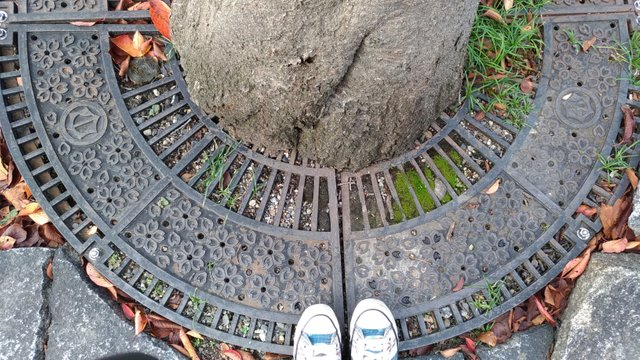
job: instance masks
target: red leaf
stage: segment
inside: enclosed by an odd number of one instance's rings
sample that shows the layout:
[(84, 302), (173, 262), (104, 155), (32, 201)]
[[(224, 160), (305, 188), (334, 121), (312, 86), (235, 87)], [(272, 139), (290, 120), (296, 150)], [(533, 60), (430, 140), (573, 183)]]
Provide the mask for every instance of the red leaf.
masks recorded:
[(597, 213), (598, 209), (587, 205), (585, 204), (581, 204), (576, 211), (577, 214), (582, 214), (588, 217), (591, 217)]
[(117, 299), (117, 292), (113, 284), (110, 282), (99, 273), (91, 263), (87, 263), (86, 270), (85, 268), (87, 274), (91, 280), (93, 282), (97, 285), (104, 288), (108, 290), (114, 299)]
[(465, 341), (467, 347), (471, 352), (475, 353), (476, 351), (476, 349), (475, 342), (471, 339), (467, 337), (463, 337)]
[(160, 33), (165, 37), (171, 41), (170, 20), (171, 10), (169, 6), (161, 0), (149, 0), (150, 8), (150, 16), (153, 23)]
[(465, 281), (464, 277), (461, 277), (460, 279), (452, 290), (453, 292), (457, 292), (461, 290), (464, 286)]
[(135, 57), (141, 57), (148, 53), (151, 49), (152, 45), (151, 46), (152, 39), (145, 40), (144, 36), (137, 31), (133, 36), (127, 35), (127, 34), (118, 36), (111, 38), (111, 42), (120, 49), (126, 53), (130, 56)]
[(148, 322), (148, 320), (145, 314), (138, 309), (136, 309), (134, 317), (135, 331), (135, 335), (137, 335), (144, 331), (145, 328)]
[(121, 306), (123, 312), (125, 317), (129, 320), (131, 320), (133, 319), (135, 315), (132, 309), (128, 304), (122, 303)]
[(553, 318), (548, 312), (544, 306), (537, 297), (538, 296), (533, 296), (534, 301), (536, 306), (538, 310), (546, 319), (549, 323), (551, 325), (556, 328), (557, 324), (556, 322)]

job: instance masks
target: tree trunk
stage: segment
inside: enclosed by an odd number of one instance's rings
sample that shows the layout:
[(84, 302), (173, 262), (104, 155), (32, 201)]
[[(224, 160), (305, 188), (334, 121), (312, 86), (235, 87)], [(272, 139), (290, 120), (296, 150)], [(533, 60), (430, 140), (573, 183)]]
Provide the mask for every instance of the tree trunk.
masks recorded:
[(466, 53), (466, 47), (478, 0), (241, 0), (173, 0), (172, 34), (185, 71), (192, 98), (205, 111), (218, 116), (223, 127), (233, 135), (247, 142), (274, 150), (297, 148), (301, 155), (318, 161), (323, 165), (354, 170), (391, 157), (410, 149), (435, 118), (458, 98)]

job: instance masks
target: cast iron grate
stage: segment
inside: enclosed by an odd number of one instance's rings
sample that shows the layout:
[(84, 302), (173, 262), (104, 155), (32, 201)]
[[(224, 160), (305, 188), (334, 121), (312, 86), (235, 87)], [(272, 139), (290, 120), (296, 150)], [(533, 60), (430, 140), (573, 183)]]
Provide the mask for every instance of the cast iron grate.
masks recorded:
[[(97, 24), (90, 27), (75, 27), (68, 22), (118, 18), (147, 19), (147, 11), (115, 12), (111, 1), (0, 1), (0, 9), (9, 14), (0, 31), (0, 121), (14, 158), (32, 191), (65, 237), (117, 286), (154, 311), (185, 326), (222, 341), (264, 351), (290, 353), (297, 318), (307, 305), (320, 302), (330, 304), (343, 319), (362, 297), (382, 298), (394, 311), (401, 333), (401, 349), (415, 348), (469, 331), (504, 313), (543, 287), (586, 246), (587, 239), (602, 227), (598, 219), (575, 214), (576, 207), (614, 201), (629, 184), (626, 178), (612, 178), (613, 190), (601, 186), (608, 176), (599, 170), (596, 154), (608, 155), (621, 131), (621, 104), (638, 105), (627, 98), (637, 88), (629, 87), (625, 66), (609, 61), (610, 47), (627, 40), (633, 9), (623, 1), (555, 2), (545, 10), (545, 60), (534, 109), (521, 130), (492, 115), (477, 121), (464, 106), (453, 116), (444, 115), (432, 125), (432, 137), (412, 152), (355, 173), (338, 173), (290, 152), (268, 157), (259, 148), (239, 144), (218, 128), (215, 117), (208, 117), (190, 99), (179, 63), (174, 59), (163, 65), (155, 79), (138, 86), (118, 81), (109, 53), (109, 35), (137, 31), (150, 34), (156, 30), (150, 25)], [(498, 307), (482, 312), (473, 304), (489, 296), (485, 283), (499, 283), (502, 296)], [(580, 42), (595, 35), (599, 43), (587, 53), (575, 53), (564, 30), (572, 30)], [(454, 294), (451, 289), (463, 277), (467, 286)], [(485, 190), (500, 180), (499, 190), (487, 195)], [(211, 169), (227, 175), (219, 179)]]

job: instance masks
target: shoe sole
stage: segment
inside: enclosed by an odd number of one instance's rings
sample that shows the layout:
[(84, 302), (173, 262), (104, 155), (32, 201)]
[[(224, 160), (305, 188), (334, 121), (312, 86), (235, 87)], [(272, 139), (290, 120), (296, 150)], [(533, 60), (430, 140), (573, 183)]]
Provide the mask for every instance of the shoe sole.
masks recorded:
[(297, 350), (297, 341), (300, 337), (303, 330), (311, 319), (317, 316), (325, 316), (329, 318), (337, 332), (338, 338), (342, 348), (342, 340), (340, 326), (337, 318), (334, 311), (330, 306), (323, 304), (316, 304), (307, 308), (303, 313), (299, 320), (295, 330), (294, 337), (294, 346), (293, 353), (296, 354)]
[(396, 339), (398, 339), (398, 331), (395, 319), (389, 308), (382, 301), (375, 299), (364, 299), (359, 302), (356, 307), (354, 311), (350, 322), (349, 333), (350, 339), (354, 338), (353, 337), (353, 333), (355, 329), (355, 325), (360, 316), (366, 312), (372, 310), (381, 312), (390, 322), (396, 335)]

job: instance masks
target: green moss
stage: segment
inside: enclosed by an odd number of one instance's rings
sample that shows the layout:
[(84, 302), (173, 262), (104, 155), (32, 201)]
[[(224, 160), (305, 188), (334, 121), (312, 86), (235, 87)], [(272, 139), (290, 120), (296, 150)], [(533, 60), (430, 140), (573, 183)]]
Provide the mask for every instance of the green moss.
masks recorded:
[(413, 218), (418, 216), (418, 212), (416, 208), (414, 203), (413, 198), (409, 189), (409, 182), (406, 176), (403, 173), (399, 172), (395, 176), (394, 183), (397, 194), (400, 202), (400, 206), (394, 202), (393, 207), (393, 212), (394, 216), (393, 221), (395, 223), (402, 221), (402, 217), (403, 211), (407, 219)]
[[(436, 208), (436, 204), (422, 180), (419, 174), (416, 170), (410, 170), (403, 173), (399, 172), (395, 174), (394, 179), (395, 188), (399, 198), (400, 204), (393, 202), (393, 223), (398, 223), (402, 221), (403, 212), (407, 219), (416, 218), (419, 214), (410, 191), (411, 186), (423, 210), (428, 212)], [(465, 191), (466, 187), (457, 176), (453, 168), (445, 158), (440, 155), (436, 155), (433, 159), (436, 166), (454, 190), (458, 193)], [(436, 177), (433, 171), (427, 165), (422, 169), (432, 191), (435, 190), (435, 181)], [(463, 159), (457, 152), (451, 150), (448, 155), (456, 166), (462, 167)], [(441, 201), (442, 205), (450, 202), (453, 198), (447, 192)]]
[[(433, 158), (433, 160), (436, 166), (439, 170), (443, 176), (453, 189), (459, 194), (463, 192), (467, 189), (457, 176), (454, 169), (446, 159), (442, 155), (438, 155)], [(456, 165), (460, 167), (462, 166), (462, 159), (460, 155), (453, 150), (449, 152), (449, 156)]]

